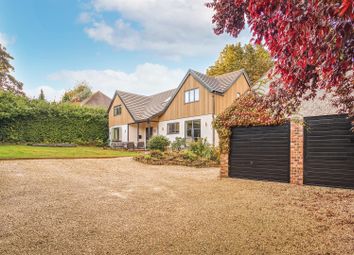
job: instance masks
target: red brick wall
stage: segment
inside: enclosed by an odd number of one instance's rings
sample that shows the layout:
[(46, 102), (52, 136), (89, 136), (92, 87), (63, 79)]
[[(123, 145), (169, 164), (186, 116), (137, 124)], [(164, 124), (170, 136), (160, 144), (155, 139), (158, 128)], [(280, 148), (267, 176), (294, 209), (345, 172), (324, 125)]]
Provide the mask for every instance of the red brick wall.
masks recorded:
[[(291, 122), (290, 133), (290, 183), (299, 185), (303, 185), (303, 162), (304, 150), (303, 146), (304, 142), (304, 129), (303, 125), (299, 123)], [(220, 156), (220, 177), (228, 177), (229, 169), (229, 157), (228, 153), (222, 153)]]
[(302, 124), (291, 122), (290, 139), (290, 183), (300, 185), (304, 184), (303, 183), (303, 168), (304, 146), (304, 128)]
[(229, 171), (229, 154), (227, 153), (221, 153), (220, 158), (220, 177), (228, 177)]

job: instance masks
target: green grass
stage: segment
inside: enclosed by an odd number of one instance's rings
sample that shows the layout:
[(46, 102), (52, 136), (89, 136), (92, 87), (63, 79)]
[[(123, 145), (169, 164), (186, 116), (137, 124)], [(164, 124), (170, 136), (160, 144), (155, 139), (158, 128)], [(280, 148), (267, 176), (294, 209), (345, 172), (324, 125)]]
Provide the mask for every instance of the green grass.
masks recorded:
[(110, 157), (124, 157), (135, 156), (138, 154), (136, 152), (122, 151), (113, 150), (100, 148), (101, 147), (72, 147), (68, 148), (62, 147), (37, 147), (22, 145), (0, 145), (0, 159), (16, 159), (39, 158), (88, 158), (103, 157), (101, 158)]

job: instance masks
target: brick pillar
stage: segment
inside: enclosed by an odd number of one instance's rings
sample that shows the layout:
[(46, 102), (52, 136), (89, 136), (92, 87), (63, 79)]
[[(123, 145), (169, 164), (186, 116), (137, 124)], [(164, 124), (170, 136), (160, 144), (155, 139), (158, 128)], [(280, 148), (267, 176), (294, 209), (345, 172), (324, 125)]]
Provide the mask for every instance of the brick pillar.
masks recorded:
[(220, 158), (220, 178), (227, 177), (228, 177), (229, 171), (229, 154), (227, 153), (221, 153)]
[(303, 169), (304, 165), (303, 161), (304, 153), (304, 129), (303, 125), (299, 124), (300, 123), (291, 122), (290, 139), (290, 183), (292, 184), (303, 185)]

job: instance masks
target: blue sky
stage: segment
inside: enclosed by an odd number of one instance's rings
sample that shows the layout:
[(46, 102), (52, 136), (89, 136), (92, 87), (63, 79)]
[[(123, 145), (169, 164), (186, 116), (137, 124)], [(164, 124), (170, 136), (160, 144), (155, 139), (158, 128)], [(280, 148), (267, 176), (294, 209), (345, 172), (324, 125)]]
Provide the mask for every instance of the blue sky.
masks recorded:
[(150, 94), (176, 87), (189, 68), (204, 72), (206, 68), (212, 64), (225, 44), (238, 42), (247, 43), (251, 36), (247, 29), (236, 39), (226, 35), (220, 36), (213, 35), (211, 20), (212, 12), (204, 6), (205, 0), (87, 0), (1, 0), (0, 5), (0, 43), (4, 44), (15, 59), (12, 63), (15, 67), (15, 77), (23, 82), (25, 92), (30, 96), (37, 96), (41, 87), (50, 100), (59, 99), (63, 92), (83, 80), (87, 81), (94, 91), (100, 90), (110, 96), (118, 89), (143, 94)]

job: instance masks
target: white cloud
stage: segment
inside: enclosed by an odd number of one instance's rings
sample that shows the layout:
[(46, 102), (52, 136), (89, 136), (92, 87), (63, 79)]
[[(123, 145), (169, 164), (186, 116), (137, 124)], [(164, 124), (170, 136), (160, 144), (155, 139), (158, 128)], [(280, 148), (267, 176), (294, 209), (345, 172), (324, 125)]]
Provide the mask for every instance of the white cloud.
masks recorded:
[(49, 79), (73, 85), (80, 81), (87, 81), (94, 91), (99, 90), (111, 97), (117, 89), (119, 90), (146, 95), (152, 94), (177, 87), (185, 74), (185, 71), (178, 69), (170, 69), (165, 66), (156, 64), (146, 63), (138, 66), (133, 72), (129, 73), (118, 70), (63, 70), (50, 75)]
[(15, 39), (14, 37), (9, 37), (9, 36), (5, 34), (0, 32), (0, 44), (4, 46), (5, 47), (6, 47), (10, 44), (14, 43)]
[(32, 98), (38, 98), (41, 89), (43, 89), (44, 94), (47, 101), (60, 101), (61, 98), (65, 91), (64, 89), (56, 89), (52, 87), (48, 86), (41, 86), (34, 88), (25, 88), (24, 87), (26, 95)]
[(84, 12), (80, 13), (80, 14), (78, 18), (78, 22), (83, 24), (91, 22), (93, 18), (92, 17), (91, 13), (87, 12)]
[[(118, 48), (129, 50), (151, 50), (165, 55), (174, 56), (196, 56), (210, 52), (217, 51), (227, 43), (233, 42), (233, 39), (225, 35), (221, 36), (216, 36), (213, 32), (212, 17), (213, 11), (204, 5), (210, 0), (144, 0), (93, 0), (93, 8), (94, 12), (102, 14), (102, 19), (92, 22), (85, 30), (89, 37), (97, 41), (101, 41)], [(115, 12), (121, 17), (114, 22), (112, 24), (104, 19), (104, 12)], [(248, 42), (250, 37), (247, 33), (238, 39), (243, 42)]]

